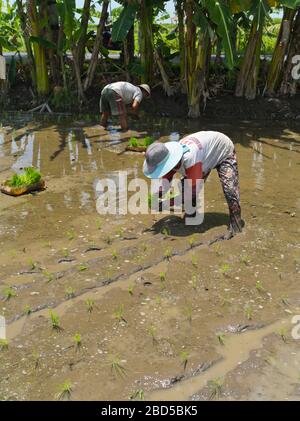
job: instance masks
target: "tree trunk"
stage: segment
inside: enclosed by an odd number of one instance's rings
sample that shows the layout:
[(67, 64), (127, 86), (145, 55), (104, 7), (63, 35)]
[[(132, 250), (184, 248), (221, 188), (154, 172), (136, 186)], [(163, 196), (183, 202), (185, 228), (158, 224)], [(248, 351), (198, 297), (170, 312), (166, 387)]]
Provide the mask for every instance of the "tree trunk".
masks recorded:
[(300, 54), (300, 9), (298, 9), (296, 18), (294, 22), (292, 31), (290, 39), (288, 54), (285, 64), (283, 75), (283, 79), (280, 88), (280, 94), (285, 95), (295, 95), (297, 91), (297, 87), (300, 81), (293, 78), (293, 69), (295, 65), (292, 58)]
[(186, 61), (185, 52), (185, 44), (184, 23), (184, 15), (183, 0), (177, 0), (176, 3), (176, 9), (178, 20), (178, 39), (179, 43), (180, 65), (180, 75), (181, 91), (182, 93), (186, 93), (185, 69), (185, 59)]
[(78, 64), (80, 72), (81, 74), (82, 72), (85, 59), (85, 54), (87, 37), (88, 25), (90, 14), (90, 8), (91, 0), (85, 0), (84, 2), (81, 21), (81, 26), (82, 32), (79, 38), (78, 43)]
[[(38, 95), (42, 97), (46, 96), (49, 92), (49, 81), (45, 50), (42, 45), (35, 42), (33, 44), (36, 72), (36, 87)], [(36, 37), (41, 37), (41, 31), (39, 23), (40, 21), (37, 11), (36, 2), (35, 0), (27, 0), (27, 7), (31, 30), (32, 35)]]
[(208, 68), (211, 52), (211, 44), (208, 30), (200, 31), (198, 38), (198, 45), (196, 46), (196, 40), (197, 36), (195, 24), (193, 23), (194, 5), (193, 0), (187, 0), (185, 4), (186, 22), (186, 36), (185, 40), (186, 62), (186, 81), (188, 101), (188, 117), (193, 118), (198, 118), (200, 115), (200, 101), (202, 96), (203, 98), (207, 87)]
[(241, 68), (238, 76), (236, 88), (235, 92), (235, 96), (240, 97), (244, 96), (248, 99), (254, 99), (256, 96), (257, 87), (257, 83), (260, 65), (260, 56), (262, 39), (263, 27), (262, 23), (257, 30), (257, 23), (255, 20), (252, 24), (248, 42), (245, 53)]
[(282, 71), (284, 64), (286, 54), (289, 43), (291, 33), (292, 25), (295, 14), (295, 10), (285, 8), (280, 30), (270, 66), (269, 69), (265, 89), (265, 94), (270, 95), (270, 96), (275, 94), (277, 90), (280, 80), (282, 76)]
[(141, 0), (140, 7), (140, 26), (141, 42), (140, 47), (141, 51), (141, 63), (143, 70), (143, 74), (141, 78), (141, 83), (151, 83), (153, 76), (154, 67), (153, 65), (154, 61), (153, 50), (153, 32), (152, 28), (153, 24), (153, 9), (152, 5), (151, 0)]
[(98, 61), (98, 58), (100, 50), (102, 43), (102, 34), (103, 32), (109, 4), (109, 0), (103, 0), (102, 10), (101, 15), (97, 29), (96, 39), (95, 40), (92, 54), (90, 62), (88, 69), (86, 78), (84, 82), (84, 91), (86, 91), (92, 84), (94, 77)]
[[(47, 13), (49, 25), (48, 24), (45, 36), (47, 40), (56, 45), (58, 45), (59, 31), (59, 18), (56, 0), (47, 0)], [(47, 50), (49, 61), (50, 67), (50, 71), (54, 85), (58, 87), (61, 83), (60, 65), (60, 61), (59, 54), (57, 49), (49, 49)]]
[(20, 21), (20, 25), (22, 30), (22, 37), (23, 37), (26, 49), (28, 62), (29, 62), (33, 86), (36, 86), (36, 71), (35, 62), (32, 49), (31, 44), (29, 40), (30, 35), (28, 30), (27, 21), (27, 17), (25, 13), (24, 8), (23, 1), (21, 0), (16, 0), (17, 8), (17, 13), (19, 17)]

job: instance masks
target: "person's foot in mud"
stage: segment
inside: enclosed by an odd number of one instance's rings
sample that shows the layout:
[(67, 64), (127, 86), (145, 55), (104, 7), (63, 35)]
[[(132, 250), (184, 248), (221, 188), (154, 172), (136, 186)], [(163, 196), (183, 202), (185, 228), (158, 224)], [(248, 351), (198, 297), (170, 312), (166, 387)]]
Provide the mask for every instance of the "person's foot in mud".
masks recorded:
[(222, 240), (229, 240), (239, 233), (241, 233), (245, 224), (244, 220), (242, 220), (240, 213), (235, 214), (231, 213), (233, 214), (230, 214), (230, 221), (229, 225), (228, 230), (226, 233), (221, 235), (216, 238), (217, 241)]

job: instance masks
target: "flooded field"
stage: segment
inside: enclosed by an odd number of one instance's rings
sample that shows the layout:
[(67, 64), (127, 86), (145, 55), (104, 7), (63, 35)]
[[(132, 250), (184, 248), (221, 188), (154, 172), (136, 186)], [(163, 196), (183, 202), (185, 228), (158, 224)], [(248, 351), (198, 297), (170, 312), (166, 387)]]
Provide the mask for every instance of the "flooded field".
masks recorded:
[[(16, 198), (0, 195), (0, 314), (6, 318), (8, 346), (0, 348), (0, 399), (43, 400), (63, 398), (95, 400), (142, 399), (152, 400), (262, 399), (300, 399), (300, 340), (292, 338), (292, 317), (300, 314), (300, 206), (299, 183), (300, 161), (300, 127), (268, 126), (251, 122), (223, 123), (205, 122), (201, 125), (182, 120), (146, 120), (124, 135), (112, 127), (107, 133), (98, 126), (77, 120), (32, 121), (28, 116), (0, 119), (0, 175), (3, 180), (22, 167), (34, 166), (40, 169), (47, 186), (45, 191)], [(242, 215), (246, 225), (243, 233), (228, 241), (214, 241), (227, 229), (228, 211), (216, 171), (210, 175), (205, 187), (205, 221), (198, 227), (185, 226), (180, 215), (98, 215), (96, 208), (96, 186), (98, 179), (116, 176), (118, 171), (126, 171), (129, 180), (142, 174), (142, 154), (124, 152), (128, 137), (151, 135), (156, 139), (169, 140), (202, 129), (219, 130), (230, 136), (236, 146), (241, 182)]]

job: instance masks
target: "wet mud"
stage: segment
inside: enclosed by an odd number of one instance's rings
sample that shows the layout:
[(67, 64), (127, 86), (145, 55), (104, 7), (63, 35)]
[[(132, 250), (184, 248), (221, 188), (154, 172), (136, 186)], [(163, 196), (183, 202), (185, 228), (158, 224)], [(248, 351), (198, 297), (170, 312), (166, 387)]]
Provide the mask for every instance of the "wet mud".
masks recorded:
[[(0, 349), (0, 399), (37, 400), (56, 399), (64, 382), (69, 381), (73, 387), (69, 399), (107, 400), (148, 399), (168, 400), (247, 399), (299, 399), (299, 380), (295, 373), (298, 367), (300, 342), (292, 337), (292, 317), (300, 313), (300, 223), (299, 173), (300, 169), (300, 126), (279, 124), (266, 127), (258, 123), (239, 122), (232, 124), (203, 121), (201, 125), (182, 120), (145, 119), (127, 133), (120, 133), (113, 125), (106, 133), (99, 126), (80, 121), (50, 119), (46, 121), (18, 118), (2, 118), (0, 132), (0, 178), (4, 180), (13, 172), (32, 165), (40, 169), (47, 186), (45, 191), (16, 198), (0, 195), (0, 314), (6, 318), (8, 346)], [(244, 232), (228, 241), (214, 241), (227, 230), (228, 217), (227, 208), (216, 171), (212, 172), (205, 186), (205, 220), (199, 227), (185, 226), (181, 215), (99, 215), (96, 208), (97, 181), (106, 177), (116, 178), (118, 170), (126, 173), (129, 181), (142, 175), (143, 154), (125, 152), (126, 142), (131, 136), (140, 137), (148, 135), (161, 140), (174, 139), (200, 129), (220, 130), (230, 136), (235, 144), (239, 164)]]

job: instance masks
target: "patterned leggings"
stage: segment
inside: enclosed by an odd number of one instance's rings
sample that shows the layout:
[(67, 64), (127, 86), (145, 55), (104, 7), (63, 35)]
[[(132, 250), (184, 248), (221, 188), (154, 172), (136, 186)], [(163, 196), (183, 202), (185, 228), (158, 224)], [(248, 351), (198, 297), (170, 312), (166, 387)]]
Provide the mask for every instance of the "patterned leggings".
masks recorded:
[(222, 186), (223, 190), (229, 209), (230, 215), (235, 214), (240, 215), (241, 211), (240, 202), (240, 195), (239, 178), (238, 167), (236, 154), (235, 150), (232, 154), (223, 161), (216, 167)]

